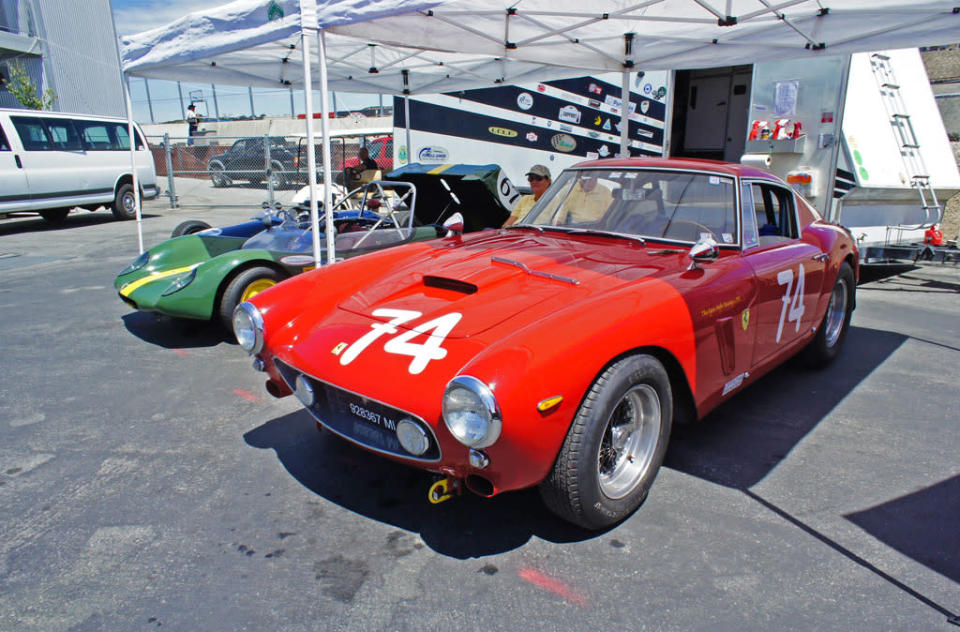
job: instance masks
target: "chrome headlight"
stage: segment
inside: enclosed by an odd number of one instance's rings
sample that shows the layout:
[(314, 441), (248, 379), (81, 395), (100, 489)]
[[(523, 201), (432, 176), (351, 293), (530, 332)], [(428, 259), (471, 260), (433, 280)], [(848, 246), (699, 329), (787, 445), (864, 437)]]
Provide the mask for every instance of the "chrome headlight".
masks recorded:
[(263, 346), (264, 338), (263, 334), (264, 326), (262, 317), (258, 309), (249, 302), (243, 302), (234, 310), (232, 321), (234, 332), (240, 347), (250, 354), (258, 354)]
[(142, 268), (148, 263), (150, 256), (149, 251), (145, 251), (136, 258), (125, 268), (120, 272), (118, 276), (129, 274)]
[(456, 377), (448, 383), (443, 396), (442, 407), (444, 421), (453, 436), (461, 443), (472, 448), (483, 448), (492, 445), (499, 437), (502, 425), (501, 414), (493, 393), (484, 383), (473, 377), (464, 375)]
[(197, 272), (196, 273), (197, 268), (192, 268), (194, 269), (180, 275), (162, 292), (161, 296), (168, 296), (177, 292), (188, 286), (195, 279)]

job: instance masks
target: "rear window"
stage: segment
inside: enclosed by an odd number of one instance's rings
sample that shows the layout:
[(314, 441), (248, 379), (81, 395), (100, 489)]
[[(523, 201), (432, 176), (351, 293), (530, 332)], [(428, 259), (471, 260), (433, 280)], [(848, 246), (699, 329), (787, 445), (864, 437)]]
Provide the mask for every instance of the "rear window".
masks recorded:
[(2, 128), (0, 128), (0, 151), (10, 151), (10, 147)]
[(115, 146), (111, 138), (107, 123), (95, 121), (81, 121), (75, 122), (84, 143), (88, 150), (105, 150), (120, 149), (120, 146)]

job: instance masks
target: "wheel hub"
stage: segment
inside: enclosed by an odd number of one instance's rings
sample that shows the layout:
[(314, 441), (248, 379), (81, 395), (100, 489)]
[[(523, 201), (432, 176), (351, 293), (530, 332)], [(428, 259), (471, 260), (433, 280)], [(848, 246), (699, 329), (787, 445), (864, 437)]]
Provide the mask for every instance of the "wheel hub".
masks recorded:
[(622, 498), (631, 492), (650, 466), (655, 452), (661, 424), (661, 413), (659, 397), (654, 389), (646, 384), (640, 384), (631, 388), (619, 401), (611, 414), (600, 446), (597, 460), (598, 478), (601, 490), (605, 495), (613, 499)]

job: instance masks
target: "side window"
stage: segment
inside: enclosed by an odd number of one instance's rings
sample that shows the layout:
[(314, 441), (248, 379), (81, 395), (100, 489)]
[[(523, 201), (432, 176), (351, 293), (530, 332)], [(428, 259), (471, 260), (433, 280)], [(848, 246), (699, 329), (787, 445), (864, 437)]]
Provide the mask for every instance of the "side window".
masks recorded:
[(40, 151), (52, 149), (52, 143), (45, 127), (40, 119), (36, 117), (23, 117), (17, 116), (11, 118), (25, 150), (32, 151)]
[[(107, 123), (111, 132), (111, 139), (114, 149), (129, 151), (130, 147), (128, 128), (126, 124), (116, 123)], [(137, 149), (143, 149), (143, 144), (142, 139), (139, 133), (137, 133)]]
[(46, 126), (52, 140), (54, 149), (75, 151), (82, 150), (83, 146), (73, 121), (69, 119), (45, 119)]
[(115, 149), (111, 141), (108, 129), (107, 124), (101, 122), (91, 121), (74, 121), (80, 136), (84, 144), (88, 150), (108, 150)]
[(754, 183), (752, 187), (756, 219), (758, 226), (759, 242), (766, 243), (789, 239), (796, 239), (798, 235), (796, 213), (793, 194), (791, 191), (779, 186), (762, 183)]
[(747, 183), (743, 183), (741, 190), (741, 199), (743, 234), (743, 249), (759, 246), (756, 208), (753, 195), (753, 187)]
[(0, 151), (10, 151), (10, 146), (1, 127), (0, 130)]

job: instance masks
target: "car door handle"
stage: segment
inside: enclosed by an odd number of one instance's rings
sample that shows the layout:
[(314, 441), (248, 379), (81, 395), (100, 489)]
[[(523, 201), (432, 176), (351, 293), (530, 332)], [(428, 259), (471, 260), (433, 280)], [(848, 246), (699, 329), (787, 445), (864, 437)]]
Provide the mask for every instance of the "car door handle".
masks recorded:
[(812, 260), (820, 262), (824, 262), (828, 260), (829, 260), (829, 254), (825, 253), (820, 253), (813, 256), (812, 255)]
[(22, 169), (22, 163), (20, 158), (19, 155), (14, 155), (15, 161), (17, 167)]

